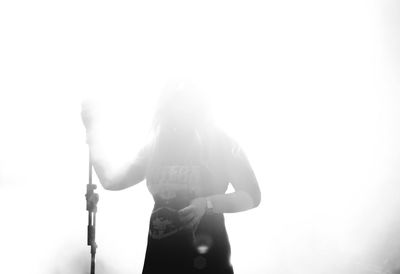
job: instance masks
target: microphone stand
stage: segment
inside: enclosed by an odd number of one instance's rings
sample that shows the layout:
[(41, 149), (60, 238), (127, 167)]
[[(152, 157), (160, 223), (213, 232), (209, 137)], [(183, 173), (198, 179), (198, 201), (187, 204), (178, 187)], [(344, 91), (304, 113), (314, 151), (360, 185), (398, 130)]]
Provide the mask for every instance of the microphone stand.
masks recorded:
[(95, 274), (95, 260), (97, 245), (95, 239), (96, 225), (96, 221), (97, 203), (99, 199), (99, 195), (93, 191), (98, 187), (92, 183), (92, 172), (93, 168), (92, 163), (90, 149), (89, 150), (89, 182), (87, 185), (87, 189), (85, 197), (86, 197), (86, 209), (88, 212), (87, 240), (87, 245), (91, 247), (90, 254), (91, 252), (91, 259), (90, 274)]

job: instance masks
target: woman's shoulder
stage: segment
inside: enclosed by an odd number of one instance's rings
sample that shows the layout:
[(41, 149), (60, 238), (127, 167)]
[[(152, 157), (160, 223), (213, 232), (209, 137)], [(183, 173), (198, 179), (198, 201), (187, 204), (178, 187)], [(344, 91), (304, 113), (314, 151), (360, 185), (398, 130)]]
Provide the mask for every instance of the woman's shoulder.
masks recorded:
[(231, 156), (236, 154), (240, 152), (241, 148), (239, 144), (235, 138), (233, 138), (230, 134), (223, 130), (217, 127), (214, 131), (212, 141), (214, 149), (216, 149), (219, 153), (224, 155), (225, 156)]

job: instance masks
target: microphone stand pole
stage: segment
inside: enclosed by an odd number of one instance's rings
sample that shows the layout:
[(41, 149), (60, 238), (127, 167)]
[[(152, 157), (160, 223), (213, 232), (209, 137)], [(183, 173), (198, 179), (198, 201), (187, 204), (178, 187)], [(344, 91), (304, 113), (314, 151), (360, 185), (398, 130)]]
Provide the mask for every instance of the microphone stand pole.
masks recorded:
[(97, 245), (95, 239), (96, 225), (96, 221), (97, 203), (99, 199), (99, 195), (93, 191), (98, 187), (92, 183), (92, 171), (93, 169), (91, 157), (90, 148), (89, 149), (89, 182), (87, 185), (87, 189), (85, 197), (86, 197), (86, 209), (88, 212), (87, 240), (87, 245), (91, 247), (90, 251), (91, 257), (90, 274), (95, 274), (95, 260)]

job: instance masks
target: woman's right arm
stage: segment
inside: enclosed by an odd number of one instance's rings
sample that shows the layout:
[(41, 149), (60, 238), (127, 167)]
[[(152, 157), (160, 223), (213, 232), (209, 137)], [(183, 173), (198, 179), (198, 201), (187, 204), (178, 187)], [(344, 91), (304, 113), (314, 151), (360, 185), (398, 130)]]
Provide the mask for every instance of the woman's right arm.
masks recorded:
[[(139, 151), (135, 160), (122, 172), (118, 174), (111, 174), (107, 168), (107, 164), (98, 157), (91, 151), (91, 158), (93, 166), (101, 184), (105, 189), (110, 190), (121, 190), (132, 186), (137, 184), (145, 179), (146, 175), (147, 163), (147, 150), (148, 149), (144, 148)], [(93, 151), (94, 147), (89, 150)]]
[(146, 146), (139, 151), (135, 160), (123, 171), (118, 174), (111, 174), (107, 162), (102, 157), (98, 150), (98, 146), (93, 135), (94, 132), (93, 127), (93, 111), (94, 113), (93, 106), (88, 102), (82, 102), (81, 117), (86, 130), (86, 141), (90, 149), (90, 156), (92, 164), (102, 186), (108, 190), (122, 190), (138, 183), (145, 179), (147, 166), (148, 150)]

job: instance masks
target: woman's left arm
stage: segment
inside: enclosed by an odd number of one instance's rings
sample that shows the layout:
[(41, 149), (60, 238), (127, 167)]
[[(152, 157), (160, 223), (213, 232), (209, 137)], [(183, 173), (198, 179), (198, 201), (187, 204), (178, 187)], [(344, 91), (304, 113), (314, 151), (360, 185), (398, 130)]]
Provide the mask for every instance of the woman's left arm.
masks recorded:
[(212, 208), (210, 213), (233, 213), (248, 210), (256, 207), (260, 204), (261, 198), (261, 194), (257, 179), (251, 166), (243, 150), (236, 144), (235, 144), (229, 154), (227, 161), (227, 169), (226, 169), (229, 181), (232, 185), (235, 191), (232, 193), (217, 194), (206, 197), (200, 197), (193, 200), (190, 205), (179, 212), (182, 219), (189, 226), (197, 225), (203, 215), (207, 213), (207, 199), (211, 203)]
[(227, 172), (229, 180), (235, 191), (232, 193), (212, 195), (213, 196), (205, 197), (210, 200), (213, 207), (213, 213), (231, 213), (243, 211), (256, 207), (260, 204), (261, 198), (261, 194), (257, 179), (251, 166), (243, 150), (235, 143), (227, 161)]

